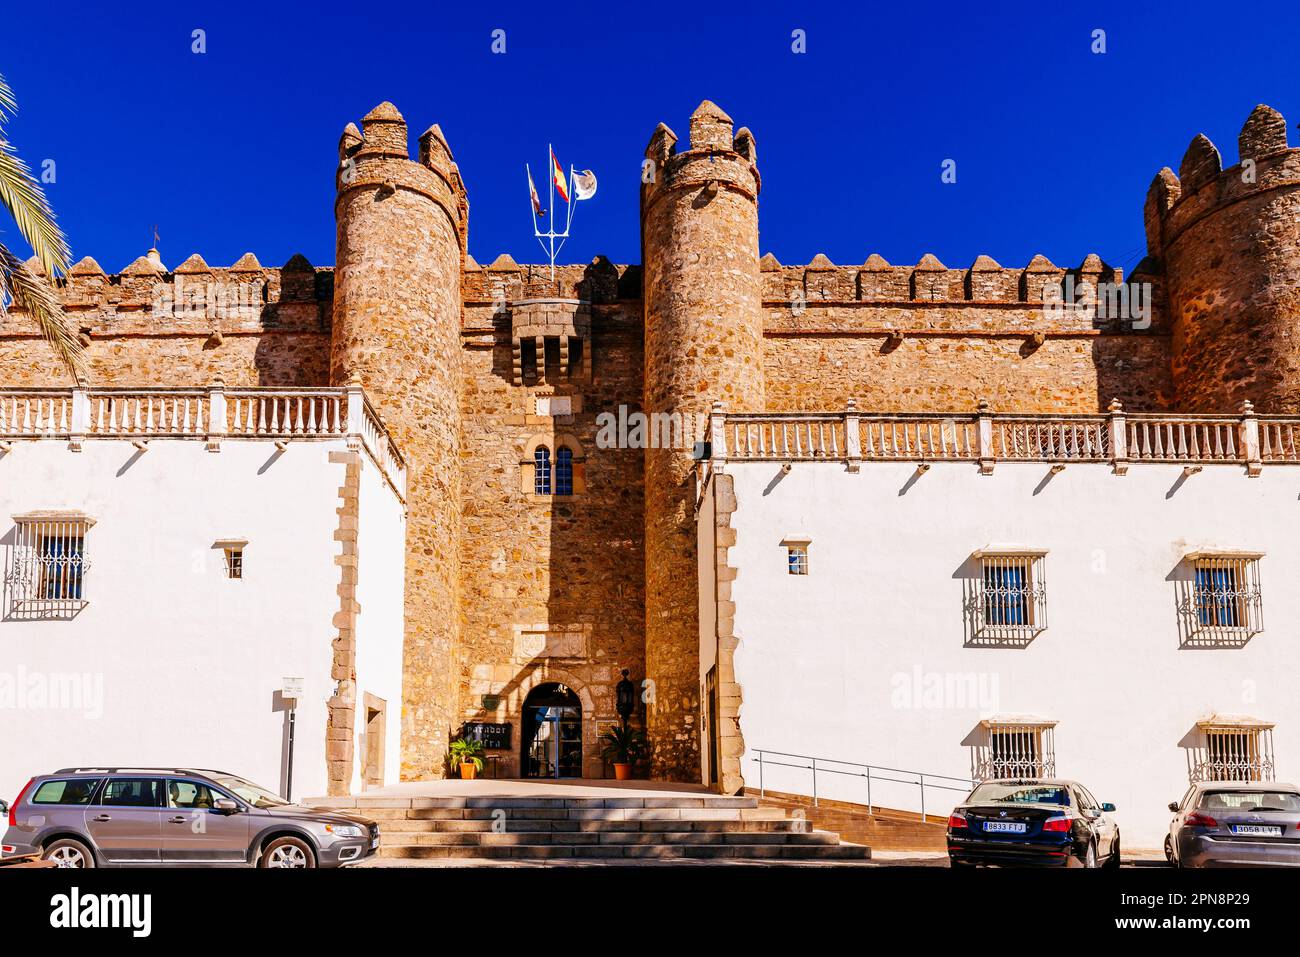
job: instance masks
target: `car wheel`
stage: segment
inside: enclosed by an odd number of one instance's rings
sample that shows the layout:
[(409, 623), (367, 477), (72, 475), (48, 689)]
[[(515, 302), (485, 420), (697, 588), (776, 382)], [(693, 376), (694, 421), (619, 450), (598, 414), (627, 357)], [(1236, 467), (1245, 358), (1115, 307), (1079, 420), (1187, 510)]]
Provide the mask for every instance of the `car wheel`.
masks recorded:
[(1169, 864), (1176, 866), (1176, 862), (1174, 856), (1172, 840), (1170, 835), (1166, 835), (1164, 842), (1164, 853)]
[(55, 841), (45, 847), (42, 854), (43, 859), (55, 861), (59, 868), (92, 868), (96, 866), (93, 854), (87, 846), (78, 840), (68, 838)]
[(1111, 846), (1111, 852), (1105, 863), (1105, 869), (1118, 869), (1121, 865), (1121, 849), (1120, 836), (1117, 832)]
[(1096, 869), (1098, 865), (1097, 850), (1095, 841), (1088, 843), (1083, 864), (1084, 867), (1090, 869)]
[(304, 840), (294, 837), (282, 837), (274, 840), (265, 847), (258, 863), (259, 868), (291, 868), (300, 869), (316, 867), (315, 857), (310, 846)]

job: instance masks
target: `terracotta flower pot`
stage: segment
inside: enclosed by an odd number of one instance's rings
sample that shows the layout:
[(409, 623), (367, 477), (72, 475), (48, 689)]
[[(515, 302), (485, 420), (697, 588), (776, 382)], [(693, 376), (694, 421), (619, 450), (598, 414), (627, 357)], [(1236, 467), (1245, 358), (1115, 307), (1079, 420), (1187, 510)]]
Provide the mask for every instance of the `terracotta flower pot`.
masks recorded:
[(460, 766), (460, 775), (463, 780), (473, 780), (476, 778), (477, 770), (476, 766), (472, 763), (462, 763)]
[(632, 765), (627, 763), (614, 763), (615, 779), (621, 781), (630, 780), (632, 773)]

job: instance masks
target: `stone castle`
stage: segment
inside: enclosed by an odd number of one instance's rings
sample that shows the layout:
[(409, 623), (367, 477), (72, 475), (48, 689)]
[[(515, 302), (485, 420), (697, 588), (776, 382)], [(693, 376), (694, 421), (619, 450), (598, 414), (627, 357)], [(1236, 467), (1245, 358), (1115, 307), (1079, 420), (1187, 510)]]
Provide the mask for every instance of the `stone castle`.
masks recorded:
[[(758, 201), (761, 184), (754, 136), (707, 100), (690, 117), (688, 144), (662, 123), (650, 137), (641, 191), (642, 264), (558, 267), (520, 265), (504, 254), (485, 267), (468, 256), (468, 190), (440, 128), (424, 131), (412, 161), (404, 117), (387, 102), (344, 131), (339, 147), (336, 265), (317, 268), (298, 255), (279, 268), (264, 267), (250, 253), (228, 268), (211, 267), (197, 254), (168, 270), (153, 251), (114, 276), (83, 258), (59, 284), (67, 312), (82, 334), (93, 384), (143, 386), (324, 386), (359, 379), (395, 438), (409, 467), (402, 765), (405, 778), (440, 776), (449, 738), (466, 720), (516, 722), (527, 691), (544, 682), (562, 682), (583, 702), (584, 774), (601, 774), (595, 731), (615, 718), (614, 689), (622, 668), (646, 688), (643, 719), (653, 746), (653, 778), (699, 780), (701, 701), (693, 449), (599, 447), (597, 417), (623, 408), (697, 416), (721, 401), (730, 412), (839, 410), (965, 412), (986, 401), (996, 412), (1096, 413), (1117, 400), (1130, 411), (1231, 413), (1249, 400), (1261, 414), (1300, 412), (1300, 150), (1288, 148), (1285, 120), (1266, 105), (1252, 111), (1239, 137), (1240, 163), (1227, 169), (1205, 136), (1194, 138), (1176, 174), (1166, 167), (1153, 180), (1144, 208), (1148, 255), (1128, 277), (1093, 255), (1069, 269), (1038, 255), (1024, 267), (1005, 267), (983, 254), (968, 268), (949, 268), (930, 254), (914, 265), (894, 265), (873, 254), (860, 265), (835, 265), (823, 255), (796, 267), (759, 254)], [(17, 386), (66, 385), (66, 373), (23, 316), (0, 319), (0, 381)], [(739, 787), (739, 689), (724, 653), (717, 676), (723, 790)], [(1142, 322), (1094, 308), (1044, 308), (1056, 289), (1146, 290)], [(352, 774), (345, 620), (335, 641), (341, 729), (329, 732), (330, 778), (340, 784)], [(572, 494), (538, 492), (538, 449), (572, 456)], [(504, 757), (503, 774), (519, 773), (518, 753)]]

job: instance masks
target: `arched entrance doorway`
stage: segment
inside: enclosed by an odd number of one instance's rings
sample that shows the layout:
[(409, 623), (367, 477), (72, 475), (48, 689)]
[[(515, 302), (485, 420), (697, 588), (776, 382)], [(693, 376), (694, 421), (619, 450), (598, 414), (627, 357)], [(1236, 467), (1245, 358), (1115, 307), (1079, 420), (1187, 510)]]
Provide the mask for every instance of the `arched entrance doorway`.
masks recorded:
[(578, 696), (564, 684), (552, 682), (539, 685), (528, 694), (523, 705), (521, 753), (521, 772), (523, 777), (560, 778), (581, 777), (583, 760), (582, 737), (582, 707)]

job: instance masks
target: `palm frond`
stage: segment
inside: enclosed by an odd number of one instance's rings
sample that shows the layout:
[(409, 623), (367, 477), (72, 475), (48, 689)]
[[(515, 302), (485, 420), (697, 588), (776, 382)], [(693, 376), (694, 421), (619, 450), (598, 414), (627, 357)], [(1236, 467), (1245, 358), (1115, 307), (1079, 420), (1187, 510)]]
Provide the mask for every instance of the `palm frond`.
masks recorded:
[(48, 276), (52, 278), (67, 271), (70, 257), (70, 250), (39, 183), (33, 177), (29, 168), (14, 152), (10, 144), (0, 136), (0, 201), (8, 210)]
[(6, 294), (34, 320), (42, 335), (51, 345), (76, 382), (83, 381), (85, 372), (85, 357), (82, 345), (70, 325), (52, 286), (42, 278), (32, 273), (22, 261), (6, 247), (0, 244), (0, 313), (5, 312), (4, 298)]
[(11, 116), (17, 112), (17, 104), (16, 99), (11, 89), (2, 75), (0, 75), (0, 123), (9, 117), (5, 115)]

